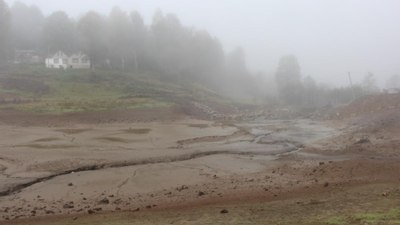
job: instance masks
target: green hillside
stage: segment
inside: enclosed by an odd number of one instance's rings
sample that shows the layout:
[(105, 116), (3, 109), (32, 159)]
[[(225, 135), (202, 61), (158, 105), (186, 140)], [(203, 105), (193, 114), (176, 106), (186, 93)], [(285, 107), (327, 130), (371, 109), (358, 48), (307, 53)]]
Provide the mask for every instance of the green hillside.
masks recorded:
[(107, 70), (98, 70), (94, 71), (86, 70), (65, 70), (49, 69), (39, 66), (20, 66), (18, 67), (11, 67), (4, 69), (0, 73), (0, 109), (10, 109), (29, 112), (40, 113), (58, 113), (79, 112), (102, 111), (150, 107), (168, 107), (177, 104), (184, 104), (190, 101), (203, 101), (221, 104), (231, 102), (226, 98), (222, 97), (202, 85), (193, 82), (174, 79), (168, 79), (160, 75), (155, 74), (129, 73)]

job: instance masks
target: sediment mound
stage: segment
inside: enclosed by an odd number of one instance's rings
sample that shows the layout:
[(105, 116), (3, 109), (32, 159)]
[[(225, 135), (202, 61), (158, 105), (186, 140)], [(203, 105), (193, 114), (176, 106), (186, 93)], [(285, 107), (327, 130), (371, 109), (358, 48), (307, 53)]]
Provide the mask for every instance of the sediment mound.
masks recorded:
[(347, 118), (363, 116), (373, 116), (374, 114), (385, 113), (392, 111), (400, 111), (400, 94), (380, 94), (378, 95), (373, 95), (365, 96), (355, 100), (350, 104), (340, 109), (338, 114), (340, 118)]

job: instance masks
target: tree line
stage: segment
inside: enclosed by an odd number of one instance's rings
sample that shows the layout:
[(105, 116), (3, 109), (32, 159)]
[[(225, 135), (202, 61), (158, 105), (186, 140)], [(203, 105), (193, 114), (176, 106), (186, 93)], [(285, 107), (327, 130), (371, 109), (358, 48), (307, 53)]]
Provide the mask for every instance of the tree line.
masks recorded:
[[(318, 85), (312, 77), (302, 77), (300, 66), (295, 56), (290, 55), (282, 57), (277, 68), (274, 79), (267, 80), (263, 79), (264, 73), (252, 74), (247, 67), (244, 50), (239, 47), (230, 52), (226, 53), (218, 39), (212, 36), (206, 31), (184, 26), (176, 15), (157, 11), (154, 15), (150, 24), (146, 25), (142, 17), (137, 11), (127, 12), (115, 6), (107, 16), (91, 10), (78, 19), (69, 17), (67, 13), (60, 11), (44, 16), (40, 9), (34, 5), (30, 6), (16, 1), (10, 8), (3, 0), (0, 0), (0, 64), (11, 60), (15, 50), (33, 50), (44, 56), (49, 56), (60, 50), (68, 54), (81, 51), (89, 56), (91, 63), (91, 67), (99, 67), (122, 71), (155, 74), (163, 77), (203, 83), (216, 90), (232, 97), (251, 97), (255, 99), (270, 100), (272, 94), (280, 103), (301, 107), (317, 107), (329, 104), (347, 103), (358, 96), (378, 91), (372, 74), (367, 75), (364, 83), (348, 87), (334, 89)], [(393, 78), (392, 83), (400, 83), (399, 79)]]
[(216, 69), (223, 60), (224, 55), (220, 42), (205, 31), (199, 31), (188, 27), (184, 27), (176, 16), (172, 14), (164, 14), (160, 11), (156, 12), (151, 25), (146, 27), (140, 14), (135, 11), (129, 13), (115, 7), (109, 15), (103, 15), (93, 11), (87, 13), (77, 20), (71, 18), (63, 11), (54, 12), (46, 18), (37, 6), (29, 6), (16, 1), (10, 8), (1, 0), (0, 4), (2, 53), (11, 55), (14, 49), (35, 50), (44, 55), (52, 54), (60, 50), (68, 53), (83, 51), (90, 57), (94, 65), (100, 65), (105, 63), (114, 68), (139, 70), (156, 69), (166, 71), (170, 73), (181, 73), (187, 70), (201, 72), (205, 69)]

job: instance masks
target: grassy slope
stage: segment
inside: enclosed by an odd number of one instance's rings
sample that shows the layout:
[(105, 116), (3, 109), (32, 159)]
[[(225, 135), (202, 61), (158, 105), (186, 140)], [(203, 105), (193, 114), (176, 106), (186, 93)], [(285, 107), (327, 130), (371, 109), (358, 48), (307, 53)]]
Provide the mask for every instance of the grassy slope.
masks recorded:
[[(187, 82), (179, 84), (176, 80), (174, 81), (163, 80), (153, 75), (139, 74), (132, 74), (113, 71), (99, 70), (92, 72), (88, 70), (50, 70), (42, 67), (24, 66), (25, 67), (9, 68), (1, 72), (0, 77), (0, 98), (7, 99), (7, 101), (0, 104), (0, 109), (10, 108), (25, 111), (39, 113), (63, 113), (70, 112), (103, 111), (119, 109), (131, 109), (147, 107), (167, 107), (176, 103), (175, 100), (180, 98), (205, 100), (217, 102), (230, 102), (225, 99), (215, 94), (211, 91), (199, 85)], [(17, 99), (16, 103), (13, 99)]]

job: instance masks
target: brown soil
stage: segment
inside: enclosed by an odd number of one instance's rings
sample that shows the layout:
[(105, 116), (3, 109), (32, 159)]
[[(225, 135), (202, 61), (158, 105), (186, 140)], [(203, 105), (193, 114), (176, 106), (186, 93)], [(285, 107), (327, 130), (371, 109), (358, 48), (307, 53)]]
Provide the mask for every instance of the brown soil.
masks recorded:
[[(138, 120), (147, 122), (149, 111), (141, 118), (137, 113), (134, 121), (119, 118), (119, 123), (102, 124), (98, 120), (100, 114), (109, 120), (111, 113), (88, 115), (67, 115), (50, 117), (51, 125), (63, 126), (57, 129), (42, 127), (1, 126), (3, 136), (0, 141), (3, 147), (0, 153), (0, 170), (3, 190), (16, 184), (25, 186), (2, 197), (0, 203), (0, 224), (158, 224), (166, 222), (180, 224), (307, 224), (327, 224), (325, 219), (355, 213), (362, 213), (394, 209), (399, 204), (400, 164), (400, 124), (399, 95), (380, 95), (363, 98), (341, 109), (334, 120), (322, 122), (304, 120), (272, 121), (226, 125), (190, 119), (183, 120), (171, 112), (166, 115), (164, 123), (160, 117), (150, 123), (131, 123)], [(352, 219), (340, 224), (364, 224), (364, 220)], [(27, 185), (34, 178), (45, 179)], [(201, 211), (209, 220), (198, 218)], [(22, 115), (10, 116), (10, 121)], [(128, 111), (120, 115), (130, 115)], [(10, 140), (18, 132), (18, 137)], [(393, 224), (384, 222), (378, 224)], [(393, 223), (400, 220), (400, 216)]]

